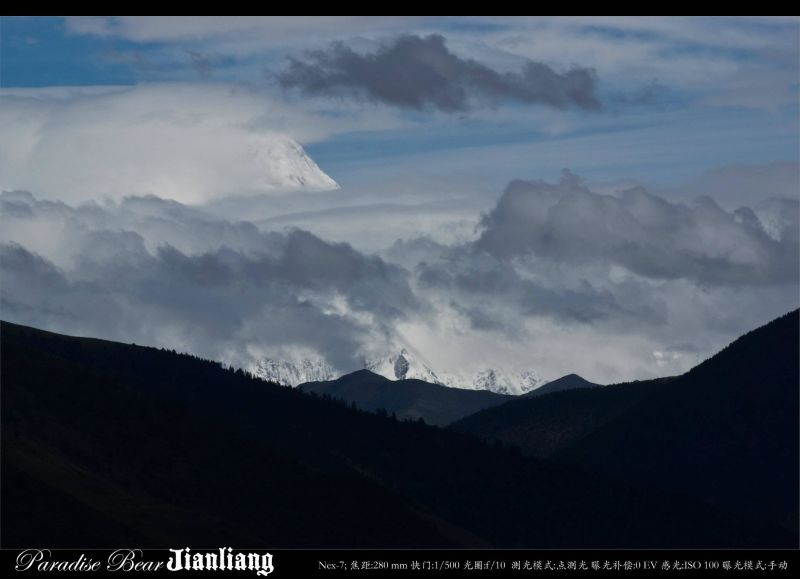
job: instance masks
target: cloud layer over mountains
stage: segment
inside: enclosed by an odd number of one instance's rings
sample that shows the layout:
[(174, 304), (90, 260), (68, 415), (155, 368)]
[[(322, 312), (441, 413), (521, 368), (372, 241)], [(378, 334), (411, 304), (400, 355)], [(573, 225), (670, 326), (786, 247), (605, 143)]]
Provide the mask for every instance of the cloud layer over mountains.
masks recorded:
[(176, 348), (247, 367), (262, 357), (322, 356), (341, 372), (356, 369), (363, 356), (410, 342), (442, 370), (469, 369), (480, 362), (535, 370), (549, 378), (576, 371), (597, 382), (670, 374), (684, 370), (743, 332), (798, 305), (798, 200), (783, 198), (728, 212), (706, 198), (692, 204), (673, 203), (637, 187), (609, 195), (596, 193), (567, 171), (559, 183), (513, 181), (483, 218), (476, 240), (447, 245), (425, 237), (401, 240), (379, 255), (365, 253), (345, 243), (333, 243), (301, 229), (269, 231), (246, 221), (227, 221), (202, 210), (151, 196), (126, 198), (118, 202), (71, 204), (40, 200), (25, 192), (2, 193), (2, 307), (4, 319), (53, 330)]

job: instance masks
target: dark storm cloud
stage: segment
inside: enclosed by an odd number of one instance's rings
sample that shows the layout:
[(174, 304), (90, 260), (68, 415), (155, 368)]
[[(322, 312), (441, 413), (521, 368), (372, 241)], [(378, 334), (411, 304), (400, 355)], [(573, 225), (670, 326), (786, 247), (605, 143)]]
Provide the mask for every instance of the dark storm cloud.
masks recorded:
[[(796, 201), (794, 213), (777, 215), (768, 205), (760, 209), (761, 214), (747, 207), (728, 213), (707, 197), (698, 199), (690, 205), (669, 202), (638, 187), (623, 191), (618, 196), (602, 195), (592, 192), (574, 175), (566, 171), (560, 183), (514, 181), (509, 185), (495, 207), (482, 220), (483, 231), (475, 246), (503, 260), (530, 254), (568, 263), (605, 263), (621, 266), (637, 274), (657, 279), (686, 278), (702, 284), (763, 285), (775, 283), (798, 283), (798, 222)], [(772, 231), (779, 219), (780, 231)]]
[[(89, 205), (76, 207), (37, 201), (29, 193), (3, 193), (3, 239), (9, 242), (0, 246), (3, 309), (6, 319), (60, 331), (167, 346), (245, 365), (270, 348), (302, 347), (318, 352), (337, 368), (352, 369), (359, 346), (391, 331), (391, 324), (422, 307), (408, 285), (408, 272), (379, 258), (362, 254), (348, 245), (328, 243), (305, 231), (262, 233), (248, 225), (217, 220), (179, 204), (152, 198), (132, 198), (112, 207)], [(13, 237), (36, 248), (22, 247)]]
[(596, 79), (592, 69), (576, 68), (560, 73), (542, 62), (527, 61), (519, 72), (502, 72), (474, 60), (460, 57), (449, 50), (443, 37), (435, 34), (427, 36), (405, 35), (382, 45), (374, 53), (360, 54), (341, 42), (332, 44), (327, 50), (308, 51), (303, 58), (290, 58), (288, 68), (277, 76), (282, 87), (297, 89), (312, 95), (349, 97), (387, 104), (395, 107), (418, 110), (432, 108), (447, 112), (465, 111), (479, 105), (494, 105), (505, 102), (542, 105), (561, 109), (572, 108), (596, 110), (601, 107), (595, 92)]

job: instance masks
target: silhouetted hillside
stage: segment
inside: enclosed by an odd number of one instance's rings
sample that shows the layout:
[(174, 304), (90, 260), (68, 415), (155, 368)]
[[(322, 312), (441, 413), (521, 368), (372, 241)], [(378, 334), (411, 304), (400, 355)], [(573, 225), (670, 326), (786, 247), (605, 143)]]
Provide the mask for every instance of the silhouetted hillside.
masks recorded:
[(798, 521), (798, 354), (799, 350), (797, 310), (743, 336), (716, 355), (678, 378), (559, 393), (532, 399), (519, 399), (465, 418), (451, 428), (519, 446), (526, 454), (554, 459), (603, 472), (643, 488), (659, 488), (691, 495), (725, 510), (768, 519), (795, 531)]
[[(234, 426), (235, 414), (224, 421), (194, 410), (193, 394), (217, 389), (217, 398), (247, 396), (260, 390), (270, 389), (272, 397), (253, 396), (252, 401), (277, 406), (296, 393), (222, 369), (218, 364), (168, 352), (95, 340), (66, 338), (3, 323), (2, 330), (2, 534), (4, 546), (76, 546), (109, 547), (132, 544), (146, 546), (191, 545), (211, 547), (217, 545), (353, 545), (353, 534), (367, 545), (435, 543), (451, 544), (408, 501), (352, 472), (328, 472), (302, 465)], [(311, 419), (323, 401), (307, 400)], [(267, 419), (272, 412), (253, 409)], [(311, 521), (314, 511), (325, 515)]]
[(798, 529), (798, 508), (800, 447), (798, 443), (798, 404), (800, 339), (798, 335), (798, 311), (794, 311), (738, 339), (719, 353), (670, 383), (593, 434), (558, 452), (558, 459), (595, 468), (642, 486), (658, 486), (700, 497), (712, 504), (730, 510), (768, 518), (794, 530)]
[(451, 388), (413, 379), (393, 381), (367, 370), (360, 370), (331, 381), (306, 383), (299, 386), (302, 390), (320, 395), (325, 394), (354, 404), (360, 409), (372, 411), (382, 410), (401, 419), (421, 419), (430, 424), (443, 426), (482, 409), (498, 405), (515, 397), (484, 391), (480, 391)]
[(74, 338), (2, 323), (2, 529), (4, 546), (115, 546), (121, 543), (154, 546), (353, 546), (501, 546), (506, 547), (769, 546), (792, 545), (795, 537), (770, 527), (734, 517), (672, 495), (638, 491), (576, 468), (524, 457), (517, 452), (488, 446), (467, 435), (350, 409), (345, 404), (260, 381), (240, 371), (233, 372), (213, 362), (171, 352), (91, 339)]
[(450, 428), (457, 431), (471, 433), (490, 442), (497, 440), (518, 447), (525, 455), (546, 458), (576, 441), (593, 434), (602, 426), (636, 405), (653, 390), (665, 384), (670, 379), (660, 379), (597, 388), (575, 389), (534, 397), (525, 395), (504, 404), (478, 412), (453, 423)]
[(535, 397), (558, 392), (576, 389), (601, 387), (601, 385), (589, 381), (576, 374), (569, 374), (552, 381), (534, 390), (523, 395), (526, 397)]

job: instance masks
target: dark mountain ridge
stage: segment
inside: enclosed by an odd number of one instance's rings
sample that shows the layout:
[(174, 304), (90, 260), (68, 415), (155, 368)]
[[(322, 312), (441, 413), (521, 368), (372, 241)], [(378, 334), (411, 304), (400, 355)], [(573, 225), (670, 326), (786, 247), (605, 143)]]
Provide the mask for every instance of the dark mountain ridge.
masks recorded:
[(562, 392), (536, 398), (516, 400), (460, 420), (451, 427), (457, 431), (473, 433), (489, 441), (496, 440), (519, 447), (526, 455), (544, 457), (601, 472), (642, 488), (659, 488), (684, 493), (726, 510), (765, 518), (796, 532), (798, 521), (798, 383), (798, 353), (800, 349), (797, 309), (745, 335), (687, 373), (674, 378)]
[(468, 435), (351, 409), (341, 402), (264, 382), (207, 360), (156, 349), (91, 339), (69, 337), (2, 322), (2, 534), (6, 548), (46, 544), (55, 547), (173, 546), (366, 547), (498, 546), (503, 547), (651, 547), (792, 546), (796, 536), (752, 519), (735, 517), (671, 493), (643, 492), (575, 467), (524, 457), (517, 451), (489, 446)]
[(643, 398), (649, 395), (651, 390), (661, 387), (668, 379), (649, 380), (595, 388), (566, 390), (536, 397), (524, 396), (499, 406), (483, 410), (453, 423), (450, 428), (459, 432), (470, 433), (490, 442), (497, 441), (519, 448), (524, 454), (541, 458), (551, 457), (566, 446), (596, 432), (600, 427), (636, 405)]
[(569, 374), (545, 384), (523, 395), (523, 397), (535, 397), (558, 392), (576, 389), (601, 387), (601, 385), (589, 381), (576, 374)]

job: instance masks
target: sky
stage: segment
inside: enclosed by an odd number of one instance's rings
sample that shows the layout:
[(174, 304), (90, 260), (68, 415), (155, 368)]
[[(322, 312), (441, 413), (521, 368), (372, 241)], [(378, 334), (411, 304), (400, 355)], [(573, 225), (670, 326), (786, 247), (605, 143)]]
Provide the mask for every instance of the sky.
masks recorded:
[(800, 20), (793, 18), (405, 18), (1, 17), (0, 22), (0, 272), (1, 317), (56, 331), (174, 348), (250, 368), (262, 358), (323, 359), (342, 372), (358, 369), (365, 359), (412, 346), (442, 375), (495, 367), (555, 378), (573, 371), (602, 384), (681, 373), (752, 328), (798, 306), (799, 85)]

